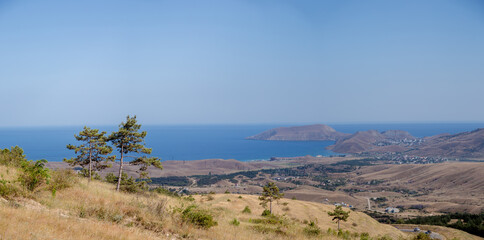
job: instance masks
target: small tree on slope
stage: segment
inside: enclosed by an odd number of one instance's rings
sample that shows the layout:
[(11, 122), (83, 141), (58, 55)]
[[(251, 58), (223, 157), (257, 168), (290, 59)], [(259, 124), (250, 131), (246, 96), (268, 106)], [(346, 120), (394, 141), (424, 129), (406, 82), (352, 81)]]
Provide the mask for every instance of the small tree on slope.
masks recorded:
[(272, 213), (272, 202), (281, 198), (282, 198), (284, 194), (279, 192), (279, 188), (273, 182), (269, 182), (266, 186), (263, 187), (263, 191), (259, 199), (261, 201), (261, 205), (267, 204), (268, 201), (270, 205), (270, 213)]
[(337, 222), (338, 224), (338, 232), (340, 228), (340, 221), (344, 221), (346, 222), (349, 216), (350, 211), (347, 212), (342, 209), (342, 206), (336, 206), (334, 211), (332, 212), (328, 212), (328, 215), (333, 217), (333, 219), (332, 220)]

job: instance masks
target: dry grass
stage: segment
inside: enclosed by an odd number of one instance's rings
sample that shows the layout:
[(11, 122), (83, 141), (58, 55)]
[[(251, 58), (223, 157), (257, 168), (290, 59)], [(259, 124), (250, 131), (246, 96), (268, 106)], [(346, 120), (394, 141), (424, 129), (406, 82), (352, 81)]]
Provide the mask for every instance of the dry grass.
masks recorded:
[[(226, 194), (215, 194), (213, 200), (207, 202), (207, 197), (201, 196), (195, 196), (196, 202), (205, 207), (216, 210), (219, 226), (215, 227), (212, 231), (202, 233), (206, 238), (221, 239), (266, 239), (270, 238), (281, 239), (307, 239), (308, 237), (303, 233), (303, 229), (307, 224), (304, 222), (314, 221), (321, 229), (323, 234), (318, 237), (325, 239), (338, 239), (331, 235), (326, 234), (328, 228), (337, 229), (337, 224), (332, 221), (326, 212), (334, 210), (334, 206), (304, 201), (284, 199), (280, 200), (278, 204), (273, 202), (273, 212), (277, 215), (285, 215), (281, 217), (286, 220), (288, 224), (282, 229), (286, 234), (260, 234), (259, 232), (251, 230), (255, 224), (250, 221), (250, 219), (261, 219), (261, 214), (263, 209), (259, 204), (258, 196), (250, 195)], [(352, 233), (361, 233), (366, 232), (375, 237), (387, 235), (395, 239), (407, 236), (390, 225), (381, 224), (365, 214), (358, 212), (351, 211), (349, 221), (341, 223), (341, 228)], [(238, 227), (231, 225), (230, 221), (236, 218), (242, 223)], [(248, 205), (252, 212), (249, 214), (243, 214), (242, 211)], [(237, 197), (242, 195), (242, 199)]]
[(13, 181), (17, 179), (18, 170), (14, 168), (10, 167), (5, 167), (7, 166), (0, 165), (0, 179), (6, 180), (9, 181)]
[[(215, 194), (210, 201), (206, 196), (196, 196), (194, 201), (152, 193), (130, 194), (114, 191), (114, 185), (96, 181), (88, 183), (86, 179), (80, 179), (76, 184), (69, 188), (58, 190), (55, 195), (45, 186), (39, 191), (26, 197), (16, 197), (0, 203), (0, 239), (182, 239), (239, 239), (243, 240), (288, 239), (294, 240), (303, 239), (342, 239), (330, 233), (326, 233), (328, 228), (336, 229), (337, 225), (331, 221), (326, 212), (333, 210), (334, 206), (310, 202), (284, 199), (278, 204), (273, 204), (274, 213), (281, 215), (272, 223), (261, 224), (256, 221), (269, 221), (260, 216), (263, 209), (259, 204), (257, 196), (249, 195)], [(386, 235), (398, 240), (408, 236), (391, 226), (380, 224), (365, 214), (351, 211), (349, 220), (341, 224), (342, 230), (347, 230), (353, 234), (367, 232), (373, 237)], [(218, 225), (209, 229), (203, 229), (182, 221), (178, 210), (194, 204), (212, 213)], [(321, 230), (321, 234), (315, 237), (308, 237), (303, 230), (308, 221), (314, 221)], [(0, 174), (11, 179), (15, 179), (16, 170), (0, 166)], [(241, 213), (245, 206), (249, 206), (253, 213)], [(241, 223), (237, 226), (230, 223), (235, 219)], [(354, 235), (350, 239), (360, 239)]]
[(436, 232), (438, 233), (447, 239), (453, 239), (453, 238), (469, 240), (484, 240), (484, 238), (479, 237), (465, 232), (457, 229), (449, 228), (440, 226), (424, 225), (403, 224), (399, 224), (394, 226), (403, 229), (413, 229), (417, 227), (421, 229), (427, 230), (431, 230), (432, 232)]
[(34, 211), (25, 207), (15, 208), (1, 206), (0, 209), (0, 239), (70, 239), (74, 240), (95, 239), (160, 239), (160, 237), (152, 232), (132, 227), (130, 228), (115, 224), (88, 219), (89, 220), (69, 217), (61, 217), (58, 213), (50, 211)]

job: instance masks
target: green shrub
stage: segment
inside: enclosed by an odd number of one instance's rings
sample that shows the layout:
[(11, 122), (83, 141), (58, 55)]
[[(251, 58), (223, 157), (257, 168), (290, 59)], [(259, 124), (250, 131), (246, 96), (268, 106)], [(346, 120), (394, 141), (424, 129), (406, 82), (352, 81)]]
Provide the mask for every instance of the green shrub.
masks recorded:
[(268, 209), (264, 209), (264, 210), (261, 215), (262, 216), (272, 216), (272, 214)]
[(431, 240), (430, 236), (422, 232), (421, 231), (418, 235), (413, 238), (413, 240)]
[(175, 197), (179, 197), (178, 193), (175, 191), (171, 191), (168, 189), (162, 187), (158, 187), (152, 190), (155, 192), (163, 195)]
[[(392, 240), (392, 238), (386, 235), (385, 236), (379, 237), (378, 240)], [(430, 238), (428, 239), (430, 240)]]
[(190, 201), (195, 201), (195, 198), (191, 195), (188, 196), (183, 198), (184, 199)]
[(316, 236), (320, 234), (321, 234), (321, 229), (312, 221), (310, 221), (308, 225), (303, 229), (304, 233), (309, 236)]
[[(136, 182), (134, 178), (127, 175), (127, 173), (123, 172), (121, 176), (121, 182), (120, 189), (126, 192), (132, 193), (136, 193), (146, 189), (146, 187), (145, 182)], [(119, 178), (112, 173), (108, 173), (105, 177), (105, 181), (109, 183), (116, 184), (117, 184)]]
[(231, 193), (227, 190), (223, 193), (228, 194), (229, 194)]
[(252, 219), (248, 220), (252, 223), (259, 224), (265, 224), (274, 225), (283, 224), (283, 221), (277, 217), (275, 216), (270, 217), (261, 219)]
[(370, 240), (371, 239), (369, 233), (365, 232), (363, 233), (361, 233), (360, 238), (360, 240)]
[(27, 161), (26, 157), (22, 148), (15, 146), (16, 147), (11, 147), (10, 150), (6, 148), (0, 150), (0, 163), (1, 165), (17, 167), (21, 167), (22, 163)]
[(118, 180), (118, 177), (116, 176), (112, 173), (108, 173), (105, 177), (105, 181), (109, 183), (116, 184)]
[(242, 213), (246, 213), (250, 214), (251, 212), (251, 208), (250, 210), (249, 206), (245, 206), (245, 207), (242, 211)]
[(344, 231), (342, 231), (341, 228), (338, 232), (338, 237), (340, 237), (344, 239), (349, 239), (351, 238), (351, 234), (348, 230)]
[(252, 229), (258, 232), (266, 234), (269, 233), (273, 233), (281, 235), (287, 235), (287, 234), (284, 230), (284, 229), (279, 226), (276, 227), (263, 225), (256, 225), (251, 227), (253, 228)]
[(240, 199), (244, 198), (243, 197), (239, 195), (238, 198)]
[(49, 187), (49, 189), (53, 190), (53, 189), (57, 190), (61, 190), (72, 186), (77, 182), (77, 178), (75, 173), (72, 170), (68, 169), (61, 169), (54, 171), (51, 173), (51, 177)]
[[(79, 171), (78, 175), (85, 178), (89, 178), (89, 169), (85, 168), (83, 168)], [(97, 172), (93, 171), (91, 173), (93, 179), (97, 180), (101, 180), (101, 177)], [(111, 172), (110, 174), (112, 174)], [(114, 174), (113, 175), (114, 177)], [(117, 181), (117, 178), (116, 179)]]
[(213, 216), (208, 211), (199, 209), (196, 205), (191, 205), (182, 211), (181, 215), (183, 220), (187, 222), (189, 222), (199, 227), (208, 229), (209, 228), (218, 224), (215, 220), (214, 222)]
[(235, 217), (230, 223), (231, 225), (238, 226), (240, 225), (240, 221), (238, 221)]
[(19, 195), (20, 189), (19, 189), (13, 184), (9, 181), (2, 179), (0, 179), (0, 196), (7, 199), (11, 196), (15, 196)]
[(50, 177), (49, 173), (49, 169), (44, 167), (47, 160), (43, 159), (35, 162), (31, 161), (26, 161), (21, 164), (21, 173), (18, 179), (21, 185), (25, 187), (30, 191), (34, 191), (38, 187), (44, 183), (48, 183)]

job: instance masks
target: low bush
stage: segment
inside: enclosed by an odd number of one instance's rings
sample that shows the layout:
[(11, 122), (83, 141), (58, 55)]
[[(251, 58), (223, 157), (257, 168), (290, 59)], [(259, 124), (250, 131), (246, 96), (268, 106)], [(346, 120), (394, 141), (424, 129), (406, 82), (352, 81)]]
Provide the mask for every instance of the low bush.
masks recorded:
[(319, 236), (317, 235), (321, 234), (321, 230), (312, 220), (303, 230), (304, 233), (309, 236)]
[[(78, 174), (80, 177), (89, 178), (89, 170), (86, 168), (82, 168), (79, 172)], [(101, 177), (97, 172), (93, 171), (91, 173), (93, 179), (98, 180), (102, 180)]]
[(186, 222), (189, 222), (199, 227), (207, 229), (211, 227), (215, 226), (218, 224), (213, 218), (213, 217), (209, 211), (200, 209), (196, 206), (195, 205), (191, 205), (184, 209), (181, 213), (182, 220)]
[(172, 191), (172, 190), (161, 187), (158, 187), (151, 190), (155, 192), (166, 196), (179, 197), (178, 193), (176, 191)]
[(10, 198), (10, 197), (19, 195), (20, 191), (21, 190), (9, 181), (2, 179), (0, 179), (0, 196), (4, 198)]
[[(136, 193), (146, 189), (145, 188), (144, 182), (136, 182), (136, 180), (132, 177), (128, 176), (127, 174), (123, 172), (121, 176), (121, 180), (120, 189), (123, 191), (131, 193)], [(109, 183), (116, 184), (117, 184), (119, 178), (112, 173), (108, 173), (105, 177), (105, 181)]]
[(49, 185), (49, 189), (52, 191), (61, 190), (67, 188), (72, 187), (77, 181), (78, 180), (76, 175), (72, 170), (68, 169), (61, 169), (54, 171), (51, 173), (51, 177)]
[(116, 184), (118, 180), (118, 177), (116, 176), (112, 173), (108, 173), (105, 177), (105, 181), (112, 184)]
[(231, 225), (238, 226), (240, 225), (240, 221), (238, 221), (235, 217), (230, 223)]
[(6, 148), (4, 149), (0, 149), (0, 165), (10, 166), (17, 167), (21, 167), (22, 163), (27, 162), (26, 157), (22, 148), (15, 146), (16, 147), (11, 147), (10, 150)]
[(261, 215), (262, 216), (268, 217), (266, 216), (272, 216), (272, 214), (268, 209), (264, 209), (264, 210)]
[(361, 233), (360, 236), (360, 240), (370, 240), (371, 239), (369, 233), (365, 232), (363, 233)]
[(195, 201), (195, 198), (191, 195), (185, 197), (182, 199), (189, 201)]
[(47, 161), (45, 159), (34, 161), (26, 161), (21, 164), (21, 173), (18, 178), (19, 183), (30, 191), (33, 192), (36, 188), (45, 183), (47, 183), (50, 177), (49, 173), (49, 169), (44, 167)]
[(252, 229), (258, 232), (266, 234), (269, 233), (273, 233), (281, 235), (287, 235), (286, 231), (281, 227), (280, 226), (276, 227), (269, 226), (263, 225), (254, 225), (256, 226), (252, 226)]
[(256, 219), (250, 219), (249, 221), (252, 223), (258, 224), (275, 225), (287, 226), (288, 224), (287, 218), (286, 220), (284, 217), (285, 216), (276, 215), (270, 214), (272, 215), (265, 216), (264, 218)]
[(421, 232), (411, 240), (431, 240), (431, 237), (429, 235), (422, 232)]
[(250, 214), (251, 212), (251, 208), (250, 210), (249, 206), (245, 206), (245, 207), (242, 211), (242, 213), (246, 213)]

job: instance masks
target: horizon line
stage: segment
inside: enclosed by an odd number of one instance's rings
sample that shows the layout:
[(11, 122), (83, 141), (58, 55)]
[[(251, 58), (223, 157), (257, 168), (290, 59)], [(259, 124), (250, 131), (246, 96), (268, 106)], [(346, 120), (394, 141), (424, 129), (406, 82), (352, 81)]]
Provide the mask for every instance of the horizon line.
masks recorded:
[[(355, 121), (327, 122), (272, 122), (250, 123), (157, 123), (153, 124), (153, 123), (142, 124), (142, 126), (146, 126), (150, 127), (157, 126), (250, 126), (261, 125), (292, 126), (315, 125), (315, 124), (334, 125), (369, 125), (380, 124), (384, 125), (395, 124), (484, 124), (484, 120), (482, 121), (388, 121), (384, 122), (372, 121), (363, 121), (359, 122)], [(61, 127), (82, 127), (86, 126), (97, 127), (109, 127), (118, 126), (119, 122), (115, 124), (77, 124), (55, 125), (18, 125), (4, 126), (0, 125), (0, 129), (15, 128), (38, 128)]]

